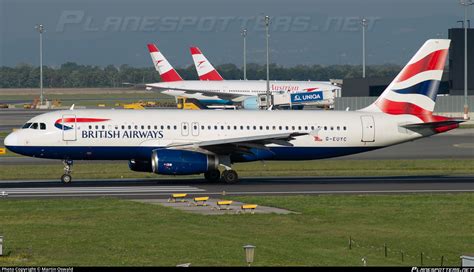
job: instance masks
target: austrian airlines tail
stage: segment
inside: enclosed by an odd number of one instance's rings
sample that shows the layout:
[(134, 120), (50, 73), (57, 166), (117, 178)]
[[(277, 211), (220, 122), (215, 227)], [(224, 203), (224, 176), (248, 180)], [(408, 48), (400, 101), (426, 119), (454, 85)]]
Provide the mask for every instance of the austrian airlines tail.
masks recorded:
[(442, 39), (432, 39), (425, 42), (425, 43), (374, 103), (361, 111), (382, 112), (392, 115), (408, 114), (416, 116), (425, 123), (443, 121), (449, 119), (445, 117), (437, 116), (432, 115), (434, 109), (439, 85), (442, 75), (450, 44), (450, 40)]
[(182, 81), (183, 79), (181, 77), (171, 65), (163, 55), (158, 49), (155, 44), (148, 44), (148, 49), (149, 51), (156, 70), (157, 70), (161, 77), (162, 81), (167, 82), (178, 81)]
[(213, 66), (202, 53), (198, 47), (190, 47), (190, 51), (200, 80), (223, 80), (223, 78)]

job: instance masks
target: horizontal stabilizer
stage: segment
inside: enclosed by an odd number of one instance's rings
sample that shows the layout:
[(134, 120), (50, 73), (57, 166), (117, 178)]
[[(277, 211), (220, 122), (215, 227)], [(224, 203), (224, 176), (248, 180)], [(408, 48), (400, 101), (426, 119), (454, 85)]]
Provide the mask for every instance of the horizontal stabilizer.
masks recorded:
[(403, 125), (401, 126), (408, 129), (413, 129), (432, 128), (436, 128), (448, 126), (458, 124), (467, 121), (463, 119), (449, 119), (447, 120), (439, 121), (423, 123), (419, 123)]

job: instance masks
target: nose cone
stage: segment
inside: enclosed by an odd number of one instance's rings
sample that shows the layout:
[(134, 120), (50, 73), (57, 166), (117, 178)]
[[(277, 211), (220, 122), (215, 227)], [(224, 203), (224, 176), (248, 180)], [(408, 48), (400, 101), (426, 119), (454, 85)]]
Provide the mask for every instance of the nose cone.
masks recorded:
[(4, 144), (7, 148), (11, 146), (17, 146), (18, 144), (18, 133), (14, 132), (11, 132), (4, 140)]

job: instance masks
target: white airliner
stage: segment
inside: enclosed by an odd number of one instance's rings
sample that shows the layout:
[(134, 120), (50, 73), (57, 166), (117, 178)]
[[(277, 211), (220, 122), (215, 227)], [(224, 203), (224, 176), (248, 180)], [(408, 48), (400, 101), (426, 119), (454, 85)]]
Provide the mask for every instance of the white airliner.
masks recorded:
[[(71, 181), (71, 168), (74, 160), (127, 160), (131, 170), (168, 175), (187, 175), (204, 173), (205, 178), (211, 181), (222, 180), (227, 183), (238, 182), (238, 175), (232, 168), (234, 163), (264, 160), (310, 160), (328, 158), (364, 152), (418, 139), (457, 128), (462, 120), (433, 115), (438, 85), (441, 79), (450, 41), (445, 39), (436, 39), (427, 41), (374, 103), (366, 108), (356, 111), (213, 111), (157, 110), (136, 111), (107, 109), (101, 110), (65, 110), (46, 113), (32, 118), (22, 128), (8, 135), (4, 142), (9, 151), (28, 156), (64, 160), (65, 172), (61, 179), (66, 183)], [(219, 168), (224, 169), (221, 175)]]
[[(197, 47), (191, 48), (192, 55), (195, 62), (200, 80), (184, 80), (180, 76), (154, 44), (148, 44), (148, 48), (153, 62), (156, 69), (162, 78), (162, 82), (158, 83), (146, 84), (147, 89), (154, 89), (166, 94), (177, 97), (180, 96), (197, 99), (204, 103), (215, 104), (230, 104), (241, 103), (244, 108), (249, 109), (258, 109), (256, 97), (257, 95), (266, 93), (266, 81), (262, 80), (223, 80), (222, 77), (207, 60)], [(274, 94), (278, 94), (286, 92), (295, 93), (306, 93), (319, 94), (312, 102), (320, 102), (324, 104), (332, 103), (335, 93), (340, 92), (340, 87), (334, 85), (329, 82), (307, 81), (270, 81), (270, 91)]]

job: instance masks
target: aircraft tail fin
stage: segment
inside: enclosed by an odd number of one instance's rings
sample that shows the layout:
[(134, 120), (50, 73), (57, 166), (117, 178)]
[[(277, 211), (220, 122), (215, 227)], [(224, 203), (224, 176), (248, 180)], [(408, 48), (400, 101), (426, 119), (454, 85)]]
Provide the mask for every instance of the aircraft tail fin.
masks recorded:
[(425, 122), (430, 122), (436, 119), (432, 114), (434, 109), (439, 85), (442, 75), (450, 44), (450, 39), (431, 39), (426, 41), (423, 45), (374, 103), (359, 111), (380, 112), (397, 115), (402, 114), (416, 115)]
[(198, 47), (190, 47), (190, 51), (200, 80), (211, 80), (216, 81), (223, 80), (223, 78), (213, 66), (207, 59)]
[(183, 79), (182, 78), (171, 65), (161, 52), (158, 49), (155, 44), (148, 44), (147, 46), (154, 65), (156, 70), (160, 75), (162, 81), (167, 82), (178, 81), (182, 81)]

